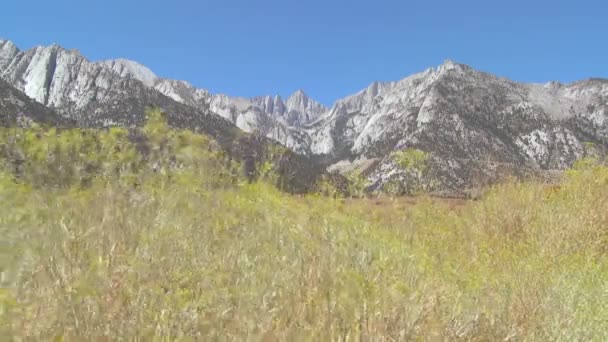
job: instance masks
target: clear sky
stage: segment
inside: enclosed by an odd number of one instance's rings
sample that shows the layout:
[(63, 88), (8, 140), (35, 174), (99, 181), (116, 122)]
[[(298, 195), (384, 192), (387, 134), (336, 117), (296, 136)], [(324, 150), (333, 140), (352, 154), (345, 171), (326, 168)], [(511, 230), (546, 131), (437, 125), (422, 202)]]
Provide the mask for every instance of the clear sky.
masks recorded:
[(537, 1), (533, 0), (430, 0), (424, 1), (372, 0), (216, 0), (212, 1), (176, 0), (107, 0), (101, 1), (75, 0), (5, 0), (0, 13), (0, 37), (12, 40), (21, 48), (57, 43), (67, 48), (76, 48), (92, 60), (122, 57), (135, 60), (147, 66), (161, 77), (187, 80), (199, 87), (235, 96), (278, 94), (285, 96), (300, 88), (325, 104), (331, 104), (336, 99), (355, 92), (378, 80), (395, 80), (451, 59), (479, 69), (520, 81), (543, 82), (550, 80), (566, 82), (591, 77), (608, 77), (608, 0)]

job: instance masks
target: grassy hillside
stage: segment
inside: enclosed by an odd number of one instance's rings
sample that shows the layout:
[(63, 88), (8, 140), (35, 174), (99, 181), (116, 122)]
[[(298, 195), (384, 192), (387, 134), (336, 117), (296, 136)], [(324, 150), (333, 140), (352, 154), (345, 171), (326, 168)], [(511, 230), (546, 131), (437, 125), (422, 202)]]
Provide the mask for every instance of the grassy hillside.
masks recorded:
[(131, 336), (250, 340), (604, 340), (608, 339), (608, 169), (591, 160), (583, 161), (565, 175), (562, 186), (508, 182), (490, 189), (480, 201), (455, 204), (420, 196), (413, 203), (387, 198), (375, 201), (334, 199), (320, 195), (291, 196), (274, 188), (271, 164), (260, 166), (261, 180), (250, 184), (242, 175), (242, 167), (228, 159), (208, 138), (185, 131), (169, 130), (160, 116), (153, 116), (148, 125), (138, 133), (117, 129), (106, 131), (0, 128), (0, 336), (77, 339), (107, 336), (112, 340)]

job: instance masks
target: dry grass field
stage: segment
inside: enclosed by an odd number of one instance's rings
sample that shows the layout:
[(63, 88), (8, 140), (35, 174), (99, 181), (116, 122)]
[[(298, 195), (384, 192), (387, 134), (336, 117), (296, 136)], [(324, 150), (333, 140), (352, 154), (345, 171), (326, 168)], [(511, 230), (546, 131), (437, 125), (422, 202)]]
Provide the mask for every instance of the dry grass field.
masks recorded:
[(118, 340), (142, 339), (288, 341), (300, 340), (383, 341), (421, 340), (506, 341), (602, 341), (608, 339), (608, 168), (588, 159), (566, 173), (562, 185), (549, 189), (543, 184), (508, 182), (487, 190), (479, 201), (441, 200), (420, 196), (415, 198), (335, 199), (313, 194), (301, 197), (284, 194), (264, 180), (251, 184), (234, 179), (207, 138), (187, 132), (169, 131), (160, 124), (145, 127), (151, 153), (142, 161), (121, 130), (94, 133), (88, 132), (4, 129), (0, 136), (4, 160), (0, 180), (0, 336), (11, 339)]

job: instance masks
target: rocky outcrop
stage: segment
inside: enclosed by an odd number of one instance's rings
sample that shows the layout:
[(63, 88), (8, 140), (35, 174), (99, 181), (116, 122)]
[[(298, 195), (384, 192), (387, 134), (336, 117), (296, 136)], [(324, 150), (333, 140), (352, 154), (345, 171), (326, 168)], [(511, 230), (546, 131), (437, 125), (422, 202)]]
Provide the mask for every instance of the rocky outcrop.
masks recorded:
[[(99, 128), (113, 126), (132, 127), (141, 126), (145, 121), (147, 108), (157, 107), (167, 114), (168, 123), (174, 127), (191, 129), (212, 136), (231, 155), (238, 159), (247, 154), (252, 145), (257, 149), (272, 149), (279, 144), (266, 137), (255, 138), (256, 144), (245, 143), (249, 136), (235, 126), (231, 120), (210, 110), (210, 106), (231, 108), (236, 101), (226, 98), (222, 104), (223, 96), (209, 96), (206, 91), (196, 89), (185, 82), (159, 79), (148, 69), (136, 63), (125, 60), (91, 62), (75, 50), (67, 50), (55, 45), (20, 51), (10, 42), (0, 40), (0, 74), (2, 94), (9, 93), (0, 105), (0, 112), (3, 123), (13, 124), (21, 118), (28, 118), (34, 121), (68, 123), (81, 127)], [(312, 188), (315, 178), (324, 171), (306, 157), (289, 152), (276, 167), (291, 170), (288, 178), (282, 177), (282, 187), (289, 191), (300, 192)], [(253, 107), (236, 116), (240, 125), (244, 127), (248, 113), (256, 113)], [(254, 118), (251, 123), (259, 124)]]
[(0, 78), (0, 126), (16, 126), (25, 127), (30, 126), (33, 122), (64, 127), (70, 127), (76, 124), (73, 121), (62, 117), (52, 110), (34, 101), (26, 95)]
[[(589, 153), (590, 145), (606, 151), (608, 136), (608, 80), (594, 79), (572, 83), (523, 84), (497, 77), (451, 61), (395, 82), (376, 82), (358, 93), (338, 101), (329, 109), (311, 99), (301, 90), (284, 100), (279, 96), (262, 96), (249, 99), (209, 93), (186, 82), (160, 78), (147, 68), (135, 62), (122, 59), (92, 63), (75, 50), (67, 50), (55, 45), (22, 51), (10, 42), (0, 40), (0, 77), (34, 100), (82, 126), (100, 127), (113, 125), (132, 126), (142, 123), (146, 106), (162, 107), (169, 115), (169, 121), (177, 127), (187, 127), (207, 133), (229, 146), (240, 133), (238, 129), (277, 141), (294, 152), (333, 170), (363, 170), (372, 191), (394, 183), (426, 182), (436, 191), (458, 191), (491, 183), (507, 175), (537, 175), (569, 167), (573, 162)], [(426, 152), (430, 166), (422, 179), (413, 180), (410, 172), (401, 169), (394, 160), (394, 151), (417, 149)]]
[[(83, 127), (104, 127), (116, 125), (131, 127), (144, 123), (146, 109), (150, 107), (159, 107), (167, 113), (169, 122), (178, 127), (187, 127), (204, 132), (220, 140), (231, 140), (237, 129), (229, 122), (203, 108), (188, 106), (182, 103), (175, 101), (143, 83), (139, 78), (143, 75), (144, 79), (153, 74), (143, 67), (120, 60), (116, 62), (90, 62), (77, 51), (69, 50), (54, 45), (47, 47), (38, 47), (25, 51), (16, 51), (11, 59), (0, 72), (1, 78), (37, 102), (56, 111), (64, 118), (72, 121)], [(10, 46), (6, 42), (1, 46)]]
[(442, 65), (409, 77), (396, 83), (375, 84), (356, 95), (337, 102), (328, 115), (308, 130), (309, 135), (315, 137), (312, 152), (325, 156), (330, 163), (359, 162), (376, 158), (379, 162), (367, 173), (372, 188), (377, 189), (401, 177), (405, 180), (405, 172), (397, 167), (391, 155), (395, 151), (413, 148), (427, 152), (430, 156), (431, 169), (429, 178), (433, 179), (436, 190), (457, 190), (489, 184), (506, 175), (541, 174), (545, 171), (565, 169), (587, 153), (588, 142), (605, 146), (607, 139), (608, 80), (591, 80), (565, 85), (555, 83), (541, 84), (521, 84), (475, 70), (465, 65), (448, 61)]

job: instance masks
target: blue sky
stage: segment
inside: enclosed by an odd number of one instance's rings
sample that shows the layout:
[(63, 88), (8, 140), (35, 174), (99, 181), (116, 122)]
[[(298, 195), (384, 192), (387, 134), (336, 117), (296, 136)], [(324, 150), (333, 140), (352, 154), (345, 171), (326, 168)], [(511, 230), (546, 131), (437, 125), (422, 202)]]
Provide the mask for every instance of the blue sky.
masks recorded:
[(395, 80), (451, 59), (515, 80), (538, 82), (557, 80), (565, 82), (591, 77), (608, 77), (608, 0), (551, 1), (517, 0), (496, 1), (486, 0), (416, 1), (378, 0), (372, 1), (304, 0), (228, 0), (206, 1), (183, 0), (161, 1), (131, 1), (13, 0), (4, 2), (0, 17), (0, 36), (13, 41), (21, 48), (57, 43), (67, 48), (76, 48), (92, 60), (123, 57), (139, 61), (163, 77), (188, 80), (196, 86), (236, 96), (275, 94), (286, 96), (300, 88), (325, 104), (331, 104), (336, 99), (355, 92), (378, 80)]

